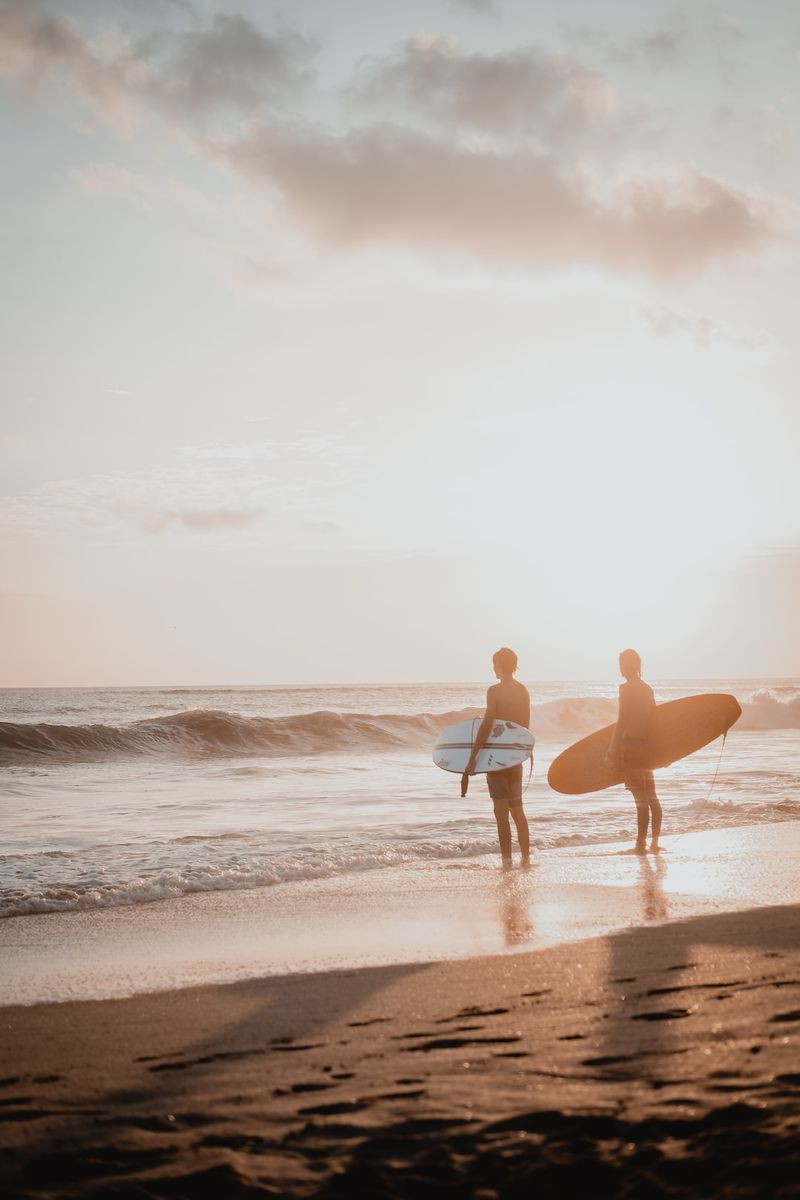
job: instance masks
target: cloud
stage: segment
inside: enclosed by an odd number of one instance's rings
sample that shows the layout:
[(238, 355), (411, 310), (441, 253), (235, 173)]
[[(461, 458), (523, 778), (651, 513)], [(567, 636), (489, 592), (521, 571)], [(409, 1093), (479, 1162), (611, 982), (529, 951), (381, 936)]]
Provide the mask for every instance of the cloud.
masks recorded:
[(145, 82), (143, 65), (118, 45), (105, 56), (100, 45), (81, 38), (71, 22), (48, 14), (36, 0), (11, 0), (0, 7), (0, 74), (19, 79), (29, 87), (35, 87), (51, 72), (63, 71), (71, 79), (86, 102), (109, 124), (120, 132), (128, 131), (133, 117), (133, 97)]
[(551, 155), (474, 151), (399, 127), (382, 127), (355, 132), (340, 138), (269, 129), (217, 148), (218, 154), (246, 179), (273, 191), (283, 202), (284, 217), (299, 223), (319, 244), (337, 250), (384, 244), (420, 252), (465, 256), (491, 264), (524, 268), (554, 268), (580, 264), (665, 277), (697, 272), (721, 256), (759, 249), (773, 238), (771, 214), (737, 189), (698, 171), (685, 171), (666, 178), (637, 177), (603, 195), (585, 172), (565, 170)]
[(218, 14), (213, 17), (210, 27), (204, 30), (155, 35), (140, 43), (139, 52), (152, 63), (153, 74), (146, 90), (147, 97), (159, 108), (183, 116), (195, 117), (199, 114), (230, 109), (247, 112), (277, 103), (286, 95), (307, 83), (310, 77), (310, 61), (317, 47), (310, 39), (290, 31), (271, 38), (241, 15)]
[(177, 449), (180, 458), (257, 465), (267, 461), (276, 463), (326, 461), (342, 463), (345, 459), (357, 457), (359, 452), (356, 448), (344, 446), (339, 438), (332, 434), (318, 433), (300, 440), (279, 440), (275, 439), (232, 443), (220, 443), (216, 442), (184, 446)]
[(567, 35), (570, 40), (602, 54), (609, 62), (649, 70), (681, 67), (693, 54), (699, 51), (707, 65), (709, 59), (724, 67), (729, 66), (728, 52), (740, 47), (747, 39), (747, 33), (737, 19), (708, 6), (698, 7), (696, 11), (688, 14), (674, 14), (668, 25), (638, 34), (621, 36), (610, 33), (607, 27), (575, 26), (568, 28)]
[(452, 42), (442, 37), (419, 36), (409, 39), (397, 54), (361, 65), (351, 95), (358, 105), (382, 111), (410, 111), (440, 126), (461, 130), (472, 129), (499, 135), (523, 135), (542, 148), (566, 148), (581, 143), (596, 146), (605, 134), (623, 132), (629, 141), (639, 118), (625, 108), (607, 78), (567, 57), (533, 47), (499, 54), (461, 54)]
[(251, 525), (260, 520), (265, 514), (264, 508), (238, 510), (234, 509), (188, 509), (184, 510), (154, 509), (132, 510), (131, 514), (137, 522), (146, 532), (159, 533), (175, 527), (197, 532), (204, 532), (237, 529)]
[(604, 29), (587, 28), (573, 29), (570, 33), (571, 39), (600, 53), (610, 62), (632, 66), (639, 66), (649, 69), (660, 69), (679, 66), (690, 48), (692, 29), (687, 20), (675, 20), (669, 27), (634, 36), (622, 38), (613, 36)]
[(678, 337), (688, 338), (699, 348), (707, 349), (716, 344), (726, 344), (748, 349), (758, 349), (766, 347), (769, 343), (765, 335), (752, 331), (731, 330), (716, 323), (710, 317), (689, 313), (681, 313), (665, 307), (650, 307), (641, 310), (643, 317), (654, 336), (660, 339), (668, 339)]
[(0, 524), (25, 527), (40, 531), (64, 531), (81, 526), (107, 529), (131, 523), (152, 532), (175, 526), (194, 529), (230, 528), (254, 520), (264, 512), (275, 493), (273, 481), (239, 469), (217, 469), (215, 464), (193, 463), (49, 482), (15, 496), (4, 497), (0, 503)]
[(333, 436), (319, 435), (304, 441), (260, 441), (239, 443), (213, 443), (177, 448), (174, 461), (159, 466), (49, 482), (15, 495), (0, 497), (0, 527), (23, 528), (31, 532), (65, 534), (72, 530), (93, 528), (103, 535), (133, 527), (149, 534), (176, 532), (231, 534), (269, 522), (265, 535), (272, 544), (293, 545), (299, 532), (320, 521), (319, 531), (351, 503), (348, 489), (358, 484), (360, 451)]
[(107, 32), (94, 41), (82, 38), (70, 19), (49, 14), (38, 0), (10, 0), (0, 10), (0, 72), (35, 88), (49, 73), (65, 73), (95, 113), (120, 133), (129, 132), (137, 116), (149, 108), (168, 116), (196, 122), (233, 112), (262, 112), (307, 82), (315, 46), (310, 40), (290, 31), (271, 38), (243, 16), (216, 14), (206, 29), (152, 33), (135, 41), (119, 31)]
[(132, 171), (118, 164), (106, 163), (94, 163), (84, 168), (75, 168), (70, 171), (70, 180), (83, 194), (92, 198), (103, 199), (111, 197), (123, 197), (145, 209), (153, 209), (167, 204), (202, 217), (215, 217), (220, 215), (220, 209), (202, 193), (195, 189), (168, 178), (164, 178)]
[[(440, 38), (412, 38), (397, 54), (362, 67), (351, 93), (359, 105), (403, 109), (403, 125), (374, 124), (331, 135), (298, 119), (282, 125), (273, 105), (307, 80), (312, 44), (295, 33), (269, 37), (244, 17), (219, 14), (201, 28), (138, 38), (108, 31), (94, 41), (83, 39), (67, 20), (49, 15), (38, 0), (11, 0), (0, 11), (0, 69), (31, 83), (50, 72), (65, 73), (89, 102), (121, 132), (142, 108), (159, 111), (182, 134), (191, 129), (194, 150), (234, 169), (259, 207), (259, 230), (246, 229), (247, 246), (229, 235), (225, 217), (193, 189), (110, 165), (97, 164), (73, 173), (73, 181), (89, 196), (125, 194), (144, 206), (165, 202), (218, 218), (225, 235), (204, 242), (212, 261), (220, 253), (232, 262), (238, 280), (284, 279), (305, 252), (381, 247), (528, 271), (585, 265), (616, 272), (638, 272), (661, 278), (695, 273), (727, 255), (759, 251), (779, 236), (777, 208), (694, 168), (635, 175), (614, 186), (608, 151), (616, 137), (623, 146), (637, 125), (604, 76), (567, 58), (535, 49), (491, 55), (462, 53)], [(233, 111), (242, 117), (235, 137), (210, 119)], [(588, 169), (602, 151), (602, 173)], [(409, 112), (424, 128), (407, 124)]]
[(451, 0), (452, 4), (461, 9), (466, 9), (481, 15), (497, 17), (501, 14), (497, 3), (493, 0)]

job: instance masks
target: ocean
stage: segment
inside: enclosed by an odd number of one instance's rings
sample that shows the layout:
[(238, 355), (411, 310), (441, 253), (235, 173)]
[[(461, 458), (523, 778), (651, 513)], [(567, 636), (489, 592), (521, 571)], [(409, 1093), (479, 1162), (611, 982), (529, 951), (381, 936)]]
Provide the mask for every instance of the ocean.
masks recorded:
[[(365, 686), (0, 689), (0, 916), (101, 909), (222, 890), (258, 889), (432, 860), (458, 861), (493, 870), (499, 861), (492, 810), (483, 777), (473, 779), (466, 799), (460, 797), (459, 778), (436, 769), (429, 755), (437, 734), (450, 723), (481, 714), (486, 683)], [(664, 834), (800, 818), (800, 679), (670, 681), (653, 684), (659, 702), (703, 691), (733, 692), (744, 713), (727, 738), (658, 774), (658, 790), (665, 810)], [(617, 682), (532, 683), (535, 764), (525, 797), (534, 850), (634, 839), (635, 817), (631, 796), (620, 787), (579, 799), (557, 795), (545, 782), (549, 763), (568, 743), (615, 719)]]

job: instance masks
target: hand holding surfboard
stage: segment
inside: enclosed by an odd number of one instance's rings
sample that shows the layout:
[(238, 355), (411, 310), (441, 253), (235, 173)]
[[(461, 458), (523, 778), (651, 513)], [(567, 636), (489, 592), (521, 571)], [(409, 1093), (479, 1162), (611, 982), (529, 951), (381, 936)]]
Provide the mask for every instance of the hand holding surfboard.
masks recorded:
[[(522, 763), (532, 755), (535, 737), (528, 729), (509, 721), (498, 719), (494, 723), (491, 731), (477, 757), (474, 773), (479, 774), (503, 770)], [(465, 774), (477, 733), (481, 723), (481, 718), (476, 718), (448, 727), (437, 739), (432, 753), (433, 759), (437, 766), (447, 771), (462, 774), (462, 796), (466, 794), (464, 783)]]

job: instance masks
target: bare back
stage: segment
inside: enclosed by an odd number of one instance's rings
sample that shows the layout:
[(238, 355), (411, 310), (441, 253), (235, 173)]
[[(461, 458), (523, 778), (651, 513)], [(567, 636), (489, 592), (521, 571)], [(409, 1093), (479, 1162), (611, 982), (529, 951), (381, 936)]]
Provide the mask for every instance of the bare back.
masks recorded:
[(486, 715), (496, 719), (510, 721), (529, 729), (531, 704), (530, 695), (527, 688), (516, 679), (502, 680), (488, 689)]

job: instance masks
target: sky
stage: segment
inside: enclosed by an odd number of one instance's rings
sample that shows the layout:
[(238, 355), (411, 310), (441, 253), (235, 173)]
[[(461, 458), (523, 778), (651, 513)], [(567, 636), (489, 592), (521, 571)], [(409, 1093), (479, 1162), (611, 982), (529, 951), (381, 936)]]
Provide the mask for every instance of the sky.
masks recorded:
[(0, 313), (0, 680), (6, 687), (481, 680), (498, 645), (516, 648), (523, 679), (615, 678), (617, 651), (635, 645), (651, 678), (800, 677), (800, 348), (797, 289), (800, 260), (800, 10), (792, 0), (675, 3), (670, 0), (404, 0), (239, 0), (0, 0), (0, 135), (2, 142)]

